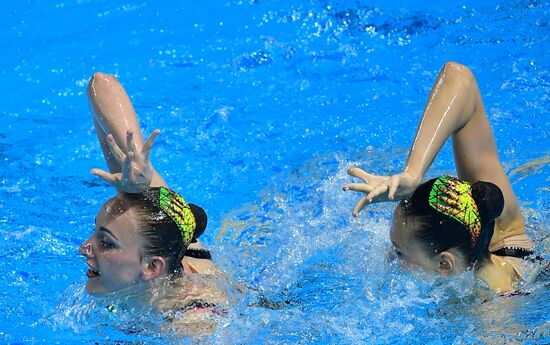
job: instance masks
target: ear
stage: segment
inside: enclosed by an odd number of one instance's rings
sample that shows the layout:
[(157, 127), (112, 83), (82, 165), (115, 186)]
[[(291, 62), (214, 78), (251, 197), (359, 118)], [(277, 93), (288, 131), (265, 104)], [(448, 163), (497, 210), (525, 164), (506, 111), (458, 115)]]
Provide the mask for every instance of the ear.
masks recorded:
[(144, 270), (141, 276), (142, 280), (149, 281), (154, 279), (159, 276), (164, 272), (166, 265), (165, 259), (159, 256), (154, 256), (152, 257), (148, 257), (143, 259)]
[(450, 275), (454, 273), (456, 273), (457, 267), (458, 261), (457, 263), (458, 257), (449, 251), (442, 251), (438, 256), (439, 264), (438, 262), (437, 270), (444, 276)]

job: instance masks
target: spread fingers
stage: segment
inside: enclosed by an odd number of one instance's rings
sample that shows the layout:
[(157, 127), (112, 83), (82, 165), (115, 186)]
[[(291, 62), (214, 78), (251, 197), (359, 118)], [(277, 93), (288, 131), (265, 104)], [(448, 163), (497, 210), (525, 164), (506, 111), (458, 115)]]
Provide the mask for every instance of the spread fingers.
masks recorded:
[(157, 130), (154, 130), (145, 143), (142, 149), (142, 153), (144, 154), (146, 159), (148, 159), (150, 152), (155, 141), (157, 136), (160, 134), (160, 130), (159, 129), (155, 129)]
[(346, 172), (350, 175), (359, 178), (368, 183), (368, 180), (372, 175), (359, 168), (351, 168)]
[(353, 209), (352, 214), (355, 218), (359, 212), (369, 203), (366, 196), (364, 197), (363, 197), (358, 201)]
[(107, 144), (110, 149), (113, 156), (119, 164), (123, 163), (126, 156), (115, 141), (112, 135), (113, 134), (108, 134), (106, 138), (106, 140)]
[(127, 146), (128, 152), (136, 152), (137, 150), (136, 145), (134, 139), (134, 135), (133, 130), (128, 130), (127, 133)]
[(369, 193), (375, 188), (371, 185), (370, 185), (363, 183), (349, 183), (343, 186), (344, 191), (352, 190), (353, 191), (367, 193)]
[(368, 202), (370, 202), (375, 198), (388, 191), (389, 186), (385, 183), (384, 183), (377, 185), (366, 197)]
[(109, 173), (103, 170), (95, 168), (91, 170), (91, 173), (99, 177), (106, 182), (111, 185), (115, 185), (119, 180), (119, 179), (116, 175), (112, 174)]

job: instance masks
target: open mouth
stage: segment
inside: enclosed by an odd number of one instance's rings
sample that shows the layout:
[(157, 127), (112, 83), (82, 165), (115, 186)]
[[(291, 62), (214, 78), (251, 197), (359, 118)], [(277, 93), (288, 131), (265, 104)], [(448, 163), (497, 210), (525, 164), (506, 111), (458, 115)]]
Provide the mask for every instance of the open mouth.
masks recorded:
[(92, 279), (100, 276), (100, 273), (96, 270), (90, 265), (88, 263), (89, 268), (86, 274), (88, 278)]

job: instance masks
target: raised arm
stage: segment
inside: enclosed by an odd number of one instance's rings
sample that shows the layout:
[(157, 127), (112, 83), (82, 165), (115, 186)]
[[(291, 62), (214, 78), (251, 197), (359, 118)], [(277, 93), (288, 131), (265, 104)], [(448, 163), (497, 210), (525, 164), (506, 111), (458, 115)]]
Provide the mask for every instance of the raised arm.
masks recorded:
[(344, 190), (352, 190), (368, 193), (357, 204), (354, 210), (355, 214), (368, 203), (407, 198), (421, 182), (424, 175), (450, 135), (453, 139), (453, 148), (458, 177), (472, 182), (479, 180), (493, 182), (501, 188), (505, 199), (505, 207), (500, 218), (503, 227), (523, 228), (523, 221), (519, 210), (518, 203), (498, 156), (494, 136), (486, 114), (475, 77), (466, 66), (451, 62), (446, 64), (440, 72), (431, 91), (420, 122), (403, 173), (388, 177), (371, 175), (357, 168), (350, 169), (350, 175), (362, 178), (366, 183), (344, 185)]
[(92, 172), (117, 188), (117, 192), (139, 192), (150, 186), (166, 186), (165, 182), (152, 166), (149, 160), (149, 154), (154, 141), (160, 130), (155, 130), (147, 141), (144, 141), (135, 112), (130, 100), (123, 87), (114, 76), (102, 73), (94, 73), (88, 85), (87, 92), (92, 112), (94, 124), (109, 172), (94, 168)]

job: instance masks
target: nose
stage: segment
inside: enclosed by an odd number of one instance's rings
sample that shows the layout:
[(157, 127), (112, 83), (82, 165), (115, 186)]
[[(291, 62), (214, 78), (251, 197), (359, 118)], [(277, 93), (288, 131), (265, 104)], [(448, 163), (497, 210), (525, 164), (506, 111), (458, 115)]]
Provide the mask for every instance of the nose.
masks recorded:
[(89, 241), (86, 241), (80, 246), (79, 250), (79, 254), (80, 254), (87, 257), (92, 257), (93, 255), (93, 250), (92, 245)]
[(387, 250), (386, 255), (386, 259), (391, 262), (395, 261), (397, 258), (397, 256), (394, 249), (392, 248), (391, 248)]

